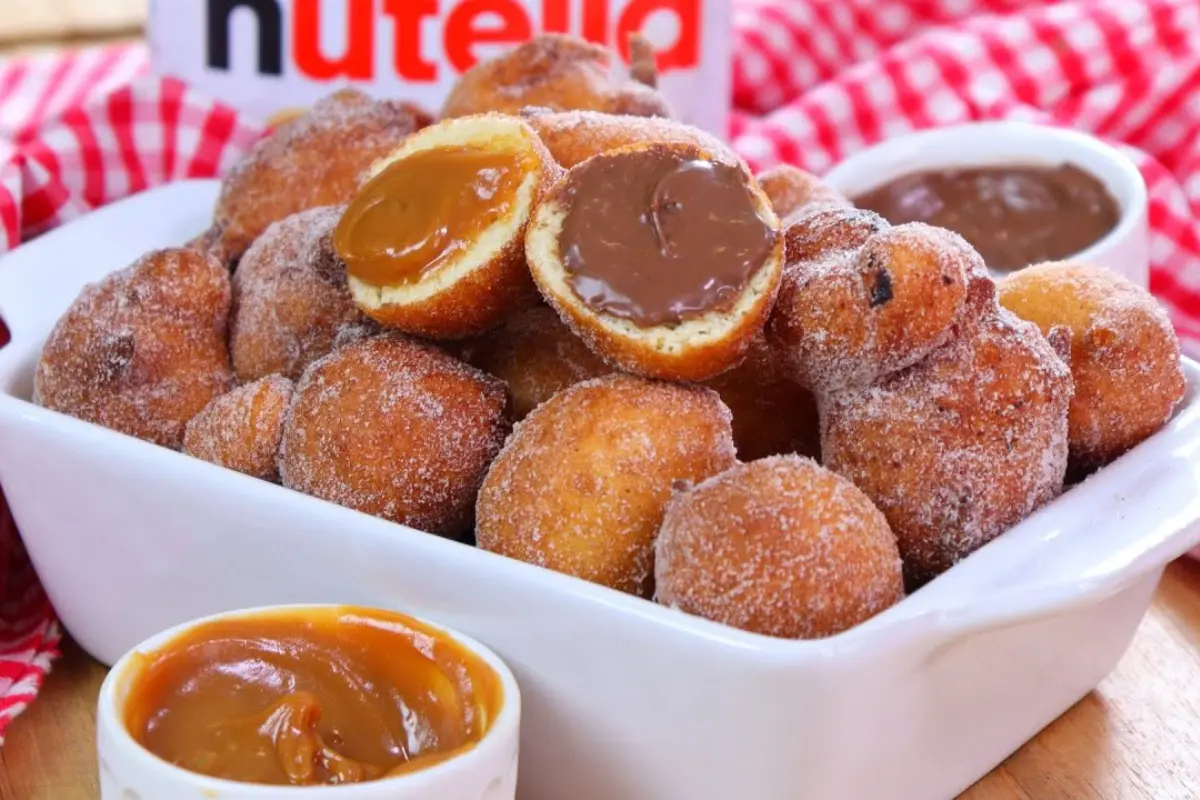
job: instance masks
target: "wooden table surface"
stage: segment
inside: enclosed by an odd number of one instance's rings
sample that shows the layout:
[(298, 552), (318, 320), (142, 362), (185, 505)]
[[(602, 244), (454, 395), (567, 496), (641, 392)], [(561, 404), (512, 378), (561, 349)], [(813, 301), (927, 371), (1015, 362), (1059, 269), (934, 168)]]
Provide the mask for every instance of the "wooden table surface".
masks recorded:
[[(959, 800), (1195, 800), (1200, 797), (1200, 562), (1178, 562), (1169, 567), (1152, 607), (1129, 652), (1103, 684), (966, 793)], [(98, 795), (93, 737), (95, 697), (106, 670), (69, 644), (35, 704), (11, 726), (7, 743), (0, 750), (0, 798), (7, 800), (95, 800)]]

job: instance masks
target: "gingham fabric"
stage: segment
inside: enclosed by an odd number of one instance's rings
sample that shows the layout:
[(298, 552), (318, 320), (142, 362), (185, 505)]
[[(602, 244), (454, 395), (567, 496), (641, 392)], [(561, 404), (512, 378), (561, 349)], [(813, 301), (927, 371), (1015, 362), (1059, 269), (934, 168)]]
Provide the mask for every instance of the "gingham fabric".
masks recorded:
[[(1126, 149), (1139, 165), (1148, 184), (1153, 235), (1151, 288), (1167, 307), (1180, 334), (1193, 348), (1200, 342), (1200, 90), (1200, 4), (1193, 0), (837, 0), (735, 0), (734, 145), (756, 169), (786, 161), (820, 173), (859, 148), (908, 131), (971, 120), (1019, 119), (1084, 129)], [(0, 67), (0, 251), (102, 204), (171, 179), (221, 174), (264, 132), (260, 125), (174, 81), (149, 77), (143, 47), (119, 47), (13, 62)], [(18, 545), (8, 555), (7, 599), (0, 607), (0, 730), (33, 697), (56, 649), (58, 630)]]

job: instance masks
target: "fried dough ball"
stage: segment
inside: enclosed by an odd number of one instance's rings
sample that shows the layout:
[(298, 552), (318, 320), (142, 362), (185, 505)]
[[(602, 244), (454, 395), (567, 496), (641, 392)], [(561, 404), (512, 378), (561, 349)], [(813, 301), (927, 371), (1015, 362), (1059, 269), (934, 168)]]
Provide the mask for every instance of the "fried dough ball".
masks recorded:
[(799, 219), (796, 215), (815, 207), (829, 205), (847, 207), (851, 205), (849, 200), (823, 182), (816, 176), (795, 166), (783, 164), (766, 170), (758, 174), (757, 178), (763, 190), (769, 198), (776, 213), (786, 225)]
[(571, 168), (538, 207), (526, 235), (525, 249), (528, 266), (544, 298), (591, 350), (622, 370), (649, 378), (679, 381), (706, 381), (741, 363), (760, 332), (775, 300), (783, 269), (783, 237), (771, 206), (744, 162), (686, 144), (650, 144), (603, 153)]
[(467, 357), (469, 363), (506, 382), (512, 395), (514, 420), (519, 421), (555, 394), (572, 385), (613, 372), (613, 368), (593, 353), (570, 331), (553, 310), (545, 306), (536, 306), (510, 319), (505, 325), (473, 342)]
[(310, 365), (296, 386), (295, 397), (285, 425), (278, 463), (284, 486), (432, 534), (454, 537), (470, 529), (474, 497), (487, 469), (510, 429), (507, 391), (501, 382), (455, 359), (435, 347), (391, 333), (346, 344)]
[(239, 380), (246, 382), (277, 373), (295, 381), (310, 363), (330, 351), (344, 330), (361, 331), (370, 324), (354, 303), (348, 289), (344, 264), (338, 259), (332, 248), (332, 232), (342, 212), (342, 207), (320, 207), (303, 211), (271, 224), (246, 252), (233, 276), (233, 305), (230, 346), (234, 368)]
[(543, 109), (526, 109), (523, 115), (558, 163), (564, 168), (568, 169), (595, 155), (613, 150), (646, 143), (691, 145), (728, 159), (736, 157), (730, 148), (716, 137), (696, 127), (670, 119), (654, 117), (638, 117), (590, 111), (550, 112)]
[(152, 251), (128, 267), (86, 287), (56, 325), (42, 351), (35, 375), (34, 399), (39, 405), (170, 448), (180, 448), (186, 423), (214, 397), (228, 390), (233, 380), (226, 342), (230, 295), (229, 276), (220, 263), (198, 251), (184, 248)]
[(653, 546), (673, 484), (701, 481), (735, 464), (730, 413), (712, 390), (650, 381), (626, 375), (612, 375), (573, 385), (534, 410), (515, 430), (489, 471), (477, 500), (476, 541), (481, 548), (633, 594), (649, 596), (653, 586)]
[(904, 595), (902, 566), (896, 540), (883, 515), (855, 485), (808, 459), (796, 456), (778, 456), (739, 465), (677, 495), (670, 501), (655, 548), (656, 600), (664, 605), (744, 630), (778, 637), (811, 639), (832, 636), (857, 625), (900, 601)]
[(751, 461), (773, 455), (794, 454), (818, 458), (820, 453), (818, 409), (813, 394), (789, 378), (775, 361), (764, 341), (758, 339), (744, 363), (703, 384), (716, 391), (732, 413), (733, 435), (739, 460)]
[(972, 279), (967, 311), (957, 325), (954, 338), (913, 367), (891, 374), (872, 386), (837, 391), (821, 398), (822, 450), (825, 465), (856, 483), (884, 513), (898, 539), (908, 579), (913, 587), (932, 579), (1058, 495), (1062, 489), (1067, 460), (1067, 410), (1073, 390), (1069, 370), (1037, 327), (998, 307), (992, 282), (985, 276)]
[[(671, 117), (671, 107), (654, 87), (632, 80), (614, 80), (611, 73), (613, 52), (603, 47), (566, 34), (541, 34), (495, 58), (481, 62), (463, 74), (446, 99), (441, 115), (443, 119), (489, 112), (516, 114), (526, 107), (538, 107), (556, 111), (589, 110), (643, 117)], [(639, 76), (645, 78), (645, 69), (639, 69)]]
[(1070, 449), (1073, 473), (1082, 473), (1110, 462), (1159, 430), (1169, 419), (1187, 390), (1180, 359), (1180, 343), (1166, 314), (1151, 294), (1108, 269), (1073, 263), (1051, 263), (1027, 268), (1009, 275), (999, 285), (1000, 302), (1013, 313), (1048, 332), (1054, 325), (1070, 329), (1070, 367), (1076, 390), (1070, 408)]
[(493, 329), (511, 314), (538, 302), (538, 294), (525, 263), (524, 235), (535, 206), (562, 173), (531, 127), (518, 117), (486, 114), (443, 121), (414, 135), (372, 168), (371, 177), (343, 214), (334, 235), (334, 248), (347, 266), (351, 294), (359, 308), (382, 325), (427, 339), (462, 339)]
[(272, 375), (241, 386), (215, 398), (186, 425), (183, 443), (183, 453), (258, 478), (270, 481), (278, 481), (277, 459), (286, 414), (293, 394), (293, 382), (279, 375)]
[(255, 239), (272, 223), (308, 208), (345, 204), (356, 191), (363, 173), (378, 159), (388, 154), (407, 136), (432, 122), (428, 113), (409, 103), (374, 100), (355, 89), (342, 89), (318, 102), (306, 113), (279, 126), (255, 145), (251, 152), (224, 177), (214, 214), (213, 254), (226, 263), (235, 263)]
[(820, 393), (849, 386), (864, 386), (886, 374), (914, 364), (943, 344), (963, 310), (968, 275), (983, 274), (984, 267), (978, 254), (958, 234), (919, 223), (885, 228), (871, 235), (862, 246), (843, 248), (838, 238), (844, 231), (856, 238), (877, 224), (874, 218), (852, 209), (827, 209), (824, 214), (804, 216), (797, 224), (802, 230), (787, 234), (789, 255), (809, 249), (820, 253), (816, 259), (790, 261), (766, 334), (774, 352), (797, 382)]

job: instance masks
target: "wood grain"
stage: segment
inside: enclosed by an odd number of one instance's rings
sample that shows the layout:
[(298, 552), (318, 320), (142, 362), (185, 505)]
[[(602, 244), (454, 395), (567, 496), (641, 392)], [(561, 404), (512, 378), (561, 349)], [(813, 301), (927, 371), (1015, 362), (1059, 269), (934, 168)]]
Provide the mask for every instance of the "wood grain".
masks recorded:
[(0, 43), (20, 42), (27, 45), (30, 41), (75, 39), (80, 37), (103, 36), (120, 32), (131, 32), (140, 29), (146, 16), (148, 0), (0, 0)]
[[(1102, 685), (966, 793), (958, 800), (1194, 800), (1200, 797), (1200, 562), (1178, 562), (1169, 567), (1150, 611), (1129, 652)], [(0, 750), (0, 798), (19, 800), (94, 800), (98, 795), (93, 737), (95, 700), (106, 670), (69, 644), (36, 703), (12, 725), (7, 743)]]

